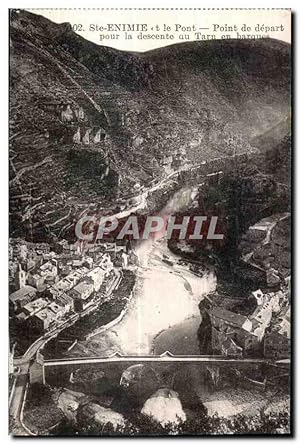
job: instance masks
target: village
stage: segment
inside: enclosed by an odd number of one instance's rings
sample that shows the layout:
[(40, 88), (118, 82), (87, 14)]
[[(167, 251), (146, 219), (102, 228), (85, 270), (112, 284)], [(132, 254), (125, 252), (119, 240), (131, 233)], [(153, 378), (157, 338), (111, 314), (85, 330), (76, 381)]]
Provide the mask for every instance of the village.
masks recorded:
[(248, 314), (242, 314), (216, 305), (212, 299), (208, 296), (199, 304), (200, 311), (206, 318), (206, 328), (210, 330), (208, 339), (211, 352), (215, 355), (220, 355), (238, 358), (256, 357), (257, 358), (262, 357), (267, 360), (279, 361), (282, 360), (289, 360), (290, 356), (291, 348), (290, 303), (290, 278), (287, 278), (284, 284), (278, 288), (260, 289), (253, 291), (250, 297), (255, 300), (255, 308)]
[[(136, 269), (137, 258), (127, 245), (119, 245), (106, 243), (92, 247), (83, 253), (79, 250), (81, 245), (71, 244), (64, 240), (52, 245), (45, 243), (35, 244), (23, 241), (13, 240), (10, 246), (10, 274), (9, 278), (10, 292), (9, 301), (10, 305), (10, 316), (17, 332), (21, 329), (24, 333), (21, 337), (17, 334), (11, 337), (13, 348), (20, 341), (23, 345), (18, 351), (24, 352), (37, 337), (46, 336), (48, 337), (68, 327), (82, 317), (90, 313), (112, 297), (113, 292), (117, 290), (127, 271)], [(28, 339), (24, 341), (24, 337)]]

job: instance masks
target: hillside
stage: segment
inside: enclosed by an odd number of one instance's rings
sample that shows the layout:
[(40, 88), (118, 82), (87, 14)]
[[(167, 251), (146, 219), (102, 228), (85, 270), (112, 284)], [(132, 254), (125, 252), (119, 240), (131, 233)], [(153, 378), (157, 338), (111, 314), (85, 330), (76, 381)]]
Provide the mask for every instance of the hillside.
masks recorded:
[[(239, 41), (235, 40), (183, 43), (139, 54), (120, 51), (91, 43), (73, 32), (69, 24), (56, 24), (40, 16), (24, 11), (12, 11), (10, 23), (11, 48), (10, 53), (10, 187), (11, 235), (21, 235), (31, 239), (43, 238), (50, 233), (60, 236), (71, 227), (73, 219), (91, 203), (98, 203), (100, 208), (109, 207), (133, 193), (134, 184), (147, 185), (165, 175), (166, 171), (216, 157), (260, 149), (260, 140), (264, 145), (275, 143), (273, 129), (288, 118), (290, 106), (289, 82), (290, 45), (276, 40)], [(276, 145), (280, 145), (290, 133), (288, 126), (276, 133)]]

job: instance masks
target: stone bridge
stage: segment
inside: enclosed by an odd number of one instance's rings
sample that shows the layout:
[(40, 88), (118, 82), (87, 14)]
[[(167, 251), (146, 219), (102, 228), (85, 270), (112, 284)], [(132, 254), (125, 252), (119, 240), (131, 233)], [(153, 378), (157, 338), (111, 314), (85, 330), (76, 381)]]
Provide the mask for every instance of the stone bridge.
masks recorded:
[(207, 365), (212, 364), (220, 366), (232, 366), (236, 367), (254, 365), (266, 365), (273, 366), (284, 369), (290, 365), (289, 359), (281, 360), (269, 360), (262, 358), (245, 358), (216, 355), (174, 355), (167, 351), (160, 355), (145, 355), (125, 356), (118, 353), (115, 353), (110, 356), (96, 357), (81, 356), (68, 358), (52, 359), (44, 359), (42, 354), (38, 352), (34, 370), (35, 376), (40, 378), (40, 382), (46, 383), (46, 370), (49, 368), (66, 368), (70, 367), (70, 372), (82, 365), (117, 364), (124, 363), (130, 365), (137, 363), (175, 363)]

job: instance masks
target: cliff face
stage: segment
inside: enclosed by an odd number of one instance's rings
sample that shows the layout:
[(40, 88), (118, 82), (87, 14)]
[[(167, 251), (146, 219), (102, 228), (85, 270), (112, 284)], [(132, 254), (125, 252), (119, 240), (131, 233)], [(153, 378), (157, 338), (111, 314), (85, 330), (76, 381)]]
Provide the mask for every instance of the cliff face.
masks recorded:
[[(11, 141), (10, 178), (12, 235), (43, 237), (50, 232), (59, 235), (90, 202), (98, 202), (101, 206), (109, 205), (117, 197), (132, 193), (133, 184), (146, 184), (163, 174), (168, 162), (175, 170), (180, 165), (257, 149), (263, 134), (269, 140), (268, 131), (286, 119), (289, 111), (289, 68), (290, 48), (288, 44), (273, 40), (188, 43), (170, 46), (141, 54), (128, 53), (93, 44), (73, 32), (69, 24), (55, 24), (40, 16), (24, 11), (12, 11), (10, 23), (11, 50), (10, 56), (11, 91), (10, 102)], [(289, 133), (289, 127), (278, 133), (278, 144)], [(78, 152), (82, 162), (83, 168), (78, 168)]]

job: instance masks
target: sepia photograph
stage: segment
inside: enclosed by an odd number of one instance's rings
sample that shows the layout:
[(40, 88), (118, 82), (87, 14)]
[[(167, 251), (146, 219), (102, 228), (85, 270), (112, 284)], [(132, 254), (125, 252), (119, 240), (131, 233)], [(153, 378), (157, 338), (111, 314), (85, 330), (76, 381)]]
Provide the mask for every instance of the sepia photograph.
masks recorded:
[(14, 436), (226, 436), (233, 435), (292, 436), (292, 385), (291, 288), (292, 160), (292, 14), (290, 9), (269, 9), (123, 8), (75, 9), (9, 9), (9, 401), (9, 433)]

